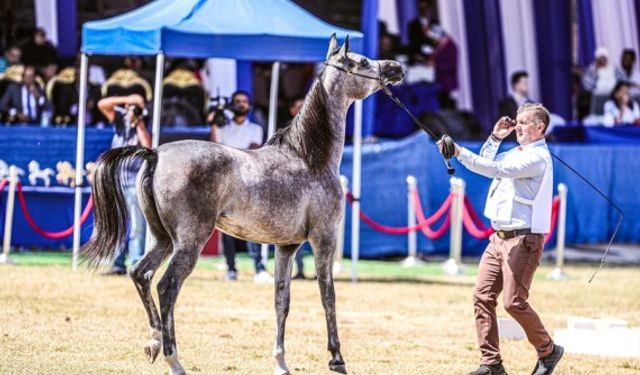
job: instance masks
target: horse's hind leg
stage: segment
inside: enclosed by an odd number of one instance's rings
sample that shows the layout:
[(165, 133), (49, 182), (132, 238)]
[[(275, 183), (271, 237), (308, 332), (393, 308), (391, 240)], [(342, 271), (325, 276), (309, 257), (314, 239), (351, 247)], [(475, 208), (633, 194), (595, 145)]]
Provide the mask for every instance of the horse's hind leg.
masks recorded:
[(145, 308), (149, 321), (151, 338), (145, 345), (144, 349), (148, 360), (153, 364), (161, 348), (162, 343), (161, 324), (160, 317), (151, 293), (151, 284), (154, 273), (171, 252), (172, 247), (170, 239), (167, 234), (154, 234), (152, 228), (149, 232), (150, 236), (148, 246), (148, 250), (142, 259), (132, 269), (130, 273), (131, 276)]
[(276, 366), (274, 370), (274, 375), (281, 375), (290, 374), (285, 361), (284, 337), (285, 331), (285, 325), (289, 310), (290, 300), (290, 286), (291, 280), (292, 258), (300, 244), (293, 245), (277, 246), (275, 257), (275, 306), (277, 318), (276, 335), (276, 341), (273, 354), (276, 362)]
[(324, 307), (328, 334), (328, 349), (332, 356), (329, 365), (330, 370), (341, 373), (346, 374), (346, 367), (340, 351), (340, 345), (336, 319), (335, 294), (333, 277), (332, 273), (336, 243), (335, 231), (328, 230), (324, 233), (317, 233), (309, 238), (312, 246), (315, 250), (315, 260), (317, 277), (323, 306)]
[[(159, 298), (162, 325), (163, 353), (171, 369), (171, 375), (178, 375), (187, 374), (178, 359), (175, 336), (174, 317), (174, 307), (181, 287), (184, 281), (192, 272), (198, 259), (201, 250), (205, 244), (215, 224), (213, 221), (209, 222), (203, 220), (195, 222), (186, 220), (176, 230), (173, 245), (173, 256), (166, 271), (157, 286)], [(182, 211), (183, 217), (189, 217), (189, 213)], [(191, 215), (194, 219), (199, 216)], [(212, 213), (209, 217), (216, 217)]]

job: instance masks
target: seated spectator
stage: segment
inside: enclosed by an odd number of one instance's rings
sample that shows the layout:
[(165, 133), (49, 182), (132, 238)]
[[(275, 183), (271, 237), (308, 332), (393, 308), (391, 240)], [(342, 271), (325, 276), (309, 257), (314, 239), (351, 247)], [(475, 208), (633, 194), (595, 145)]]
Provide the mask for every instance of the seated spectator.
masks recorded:
[(511, 94), (499, 102), (498, 109), (498, 117), (507, 116), (513, 119), (516, 118), (517, 109), (522, 105), (531, 101), (528, 96), (529, 83), (528, 80), (528, 73), (525, 71), (516, 71), (511, 76)]
[(36, 82), (36, 72), (33, 66), (28, 65), (24, 67), (22, 75), (22, 82), (18, 84), (13, 84), (7, 88), (0, 102), (0, 109), (3, 113), (8, 114), (9, 122), (29, 123), (32, 124), (41, 122), (43, 113), (48, 109), (49, 105), (46, 99), (44, 89)]
[(0, 58), (0, 73), (4, 73), (7, 68), (14, 65), (20, 64), (21, 58), (21, 49), (16, 46), (11, 46), (7, 48), (4, 54), (4, 57)]
[(630, 83), (623, 81), (619, 81), (612, 92), (609, 100), (604, 105), (603, 125), (610, 127), (617, 125), (628, 124), (638, 124), (640, 121), (640, 108), (635, 100), (631, 99), (630, 92)]
[(624, 74), (620, 69), (616, 69), (613, 65), (609, 63), (608, 57), (609, 55), (608, 50), (604, 47), (598, 47), (595, 52), (595, 60), (587, 69), (582, 78), (582, 82), (584, 89), (590, 92), (594, 95), (608, 95), (615, 86), (617, 81), (624, 80)]
[(636, 52), (632, 49), (624, 49), (621, 56), (621, 65), (619, 69), (624, 75), (624, 80), (630, 84), (630, 94), (632, 98), (640, 97), (640, 73), (636, 67)]

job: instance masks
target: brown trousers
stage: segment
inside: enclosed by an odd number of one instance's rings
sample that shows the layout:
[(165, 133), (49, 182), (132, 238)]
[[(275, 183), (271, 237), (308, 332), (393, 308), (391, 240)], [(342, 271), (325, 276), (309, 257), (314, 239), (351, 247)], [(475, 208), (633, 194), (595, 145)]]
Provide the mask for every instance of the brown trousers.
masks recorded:
[(482, 364), (494, 364), (501, 361), (496, 313), (497, 299), (501, 291), (503, 295), (504, 308), (523, 328), (529, 341), (536, 349), (539, 358), (549, 355), (553, 349), (553, 341), (544, 327), (539, 317), (528, 303), (529, 290), (535, 272), (542, 256), (544, 241), (544, 236), (540, 234), (530, 234), (504, 240), (493, 234), (490, 238), (490, 242), (480, 260), (479, 271), (473, 297), (477, 335), (482, 358)]

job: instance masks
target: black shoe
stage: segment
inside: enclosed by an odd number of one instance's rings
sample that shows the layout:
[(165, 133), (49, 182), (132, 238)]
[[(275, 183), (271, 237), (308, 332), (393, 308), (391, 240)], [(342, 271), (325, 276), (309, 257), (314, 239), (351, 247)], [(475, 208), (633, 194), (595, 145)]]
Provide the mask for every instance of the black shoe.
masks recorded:
[(501, 362), (500, 363), (489, 365), (482, 365), (476, 370), (468, 374), (469, 375), (507, 375), (506, 371)]
[(299, 272), (295, 274), (292, 278), (293, 279), (298, 279), (302, 280), (306, 279), (305, 275), (303, 274), (305, 273)]
[(114, 268), (113, 268), (108, 271), (101, 273), (102, 276), (123, 276), (127, 274), (127, 271), (122, 269)]
[(563, 347), (554, 344), (552, 353), (545, 357), (539, 359), (531, 375), (551, 375), (553, 372), (555, 367), (562, 357), (564, 352)]

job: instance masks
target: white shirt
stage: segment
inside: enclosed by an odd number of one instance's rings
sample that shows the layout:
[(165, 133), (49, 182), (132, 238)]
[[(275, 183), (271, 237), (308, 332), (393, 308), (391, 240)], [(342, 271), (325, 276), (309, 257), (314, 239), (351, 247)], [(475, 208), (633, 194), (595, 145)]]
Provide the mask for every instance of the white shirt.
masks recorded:
[(487, 199), (484, 215), (491, 219), (492, 227), (497, 230), (509, 230), (531, 228), (533, 233), (548, 233), (550, 229), (550, 222), (553, 186), (553, 172), (551, 158), (544, 139), (497, 154), (500, 142), (495, 142), (489, 138), (482, 148), (479, 156), (462, 147), (458, 160), (471, 171), (493, 179)]
[(217, 139), (219, 143), (240, 149), (248, 149), (252, 143), (253, 144), (262, 145), (263, 137), (263, 128), (259, 125), (253, 123), (246, 119), (243, 123), (238, 124), (231, 120), (229, 124), (216, 130)]
[(621, 111), (613, 100), (609, 100), (605, 102), (604, 107), (602, 123), (606, 126), (611, 127), (617, 124), (633, 124), (636, 120), (640, 118), (640, 108), (635, 100), (630, 101), (632, 105), (630, 109), (628, 106), (624, 106), (623, 110)]
[(609, 95), (615, 86), (617, 81), (614, 65), (608, 64), (607, 66), (599, 68), (597, 71), (597, 81), (593, 93), (597, 95)]
[[(35, 99), (35, 96), (28, 90), (26, 86), (23, 85), (21, 95), (22, 93), (22, 108), (21, 110), (23, 114), (30, 114), (31, 119), (37, 119), (37, 112), (39, 101)], [(40, 97), (40, 101), (43, 101), (44, 99)], [(31, 111), (29, 111), (29, 106), (31, 107)]]

